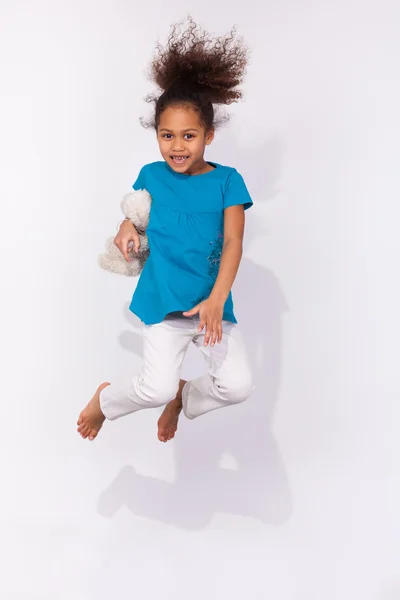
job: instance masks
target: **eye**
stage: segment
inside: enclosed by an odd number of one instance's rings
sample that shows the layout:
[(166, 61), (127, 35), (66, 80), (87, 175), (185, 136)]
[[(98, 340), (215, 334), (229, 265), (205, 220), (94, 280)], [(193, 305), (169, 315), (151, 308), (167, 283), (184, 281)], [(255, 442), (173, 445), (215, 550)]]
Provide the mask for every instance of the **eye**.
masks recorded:
[[(172, 134), (166, 133), (162, 135), (163, 138), (170, 139), (170, 137), (173, 137), (170, 135)], [(171, 136), (169, 137), (166, 136)]]
[(194, 137), (193, 134), (187, 133), (189, 134), (185, 134), (185, 137), (189, 137), (187, 138), (190, 139)]

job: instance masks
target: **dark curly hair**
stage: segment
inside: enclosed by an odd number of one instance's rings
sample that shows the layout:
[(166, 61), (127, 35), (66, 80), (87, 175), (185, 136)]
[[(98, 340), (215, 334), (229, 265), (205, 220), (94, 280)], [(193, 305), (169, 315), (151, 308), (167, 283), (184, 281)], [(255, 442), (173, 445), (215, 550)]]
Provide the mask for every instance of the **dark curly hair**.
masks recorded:
[(158, 41), (156, 51), (151, 63), (149, 77), (162, 91), (161, 95), (148, 95), (146, 101), (155, 103), (155, 112), (153, 120), (149, 123), (142, 121), (143, 126), (151, 126), (157, 130), (161, 114), (168, 106), (189, 104), (198, 112), (202, 123), (206, 130), (216, 126), (214, 105), (227, 105), (242, 99), (242, 91), (236, 87), (242, 83), (248, 59), (249, 51), (241, 39), (237, 39), (235, 27), (228, 34), (222, 37), (212, 38), (189, 17), (187, 29), (181, 32), (178, 26), (184, 23), (173, 25), (165, 48)]

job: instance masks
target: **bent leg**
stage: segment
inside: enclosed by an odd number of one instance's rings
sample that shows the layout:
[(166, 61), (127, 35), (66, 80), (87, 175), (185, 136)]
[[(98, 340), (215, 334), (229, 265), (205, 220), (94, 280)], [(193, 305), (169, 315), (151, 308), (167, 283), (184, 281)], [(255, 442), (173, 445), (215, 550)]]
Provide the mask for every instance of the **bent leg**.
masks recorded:
[(182, 395), (183, 411), (186, 417), (191, 419), (216, 409), (242, 402), (249, 397), (253, 389), (251, 369), (249, 360), (242, 335), (237, 325), (229, 322), (223, 321), (223, 334), (221, 343), (213, 346), (204, 346), (204, 333), (196, 335), (193, 341), (205, 357), (208, 367), (208, 373), (200, 378), (187, 382), (183, 389)]
[(192, 338), (192, 334), (186, 323), (181, 319), (167, 319), (160, 323), (143, 327), (143, 365), (140, 374), (131, 378), (126, 385), (109, 385), (100, 392), (100, 408), (107, 419), (113, 420), (142, 409), (161, 406), (166, 404), (175, 397), (178, 389), (182, 364), (189, 344)]

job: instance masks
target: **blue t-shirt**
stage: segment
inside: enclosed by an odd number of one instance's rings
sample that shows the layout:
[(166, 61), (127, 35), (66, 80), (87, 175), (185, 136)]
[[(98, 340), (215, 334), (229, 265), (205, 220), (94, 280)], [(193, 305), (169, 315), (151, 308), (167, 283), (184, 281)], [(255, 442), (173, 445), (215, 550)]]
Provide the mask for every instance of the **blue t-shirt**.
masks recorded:
[[(218, 274), (223, 243), (224, 208), (243, 204), (247, 210), (253, 203), (242, 177), (234, 168), (210, 162), (214, 169), (206, 173), (194, 176), (176, 173), (164, 160), (144, 165), (132, 187), (136, 190), (146, 189), (152, 197), (152, 203), (147, 231), (150, 253), (141, 274), (129, 308), (147, 325), (161, 322), (169, 313), (190, 310), (210, 295)], [(236, 323), (231, 292), (224, 306), (223, 319)]]

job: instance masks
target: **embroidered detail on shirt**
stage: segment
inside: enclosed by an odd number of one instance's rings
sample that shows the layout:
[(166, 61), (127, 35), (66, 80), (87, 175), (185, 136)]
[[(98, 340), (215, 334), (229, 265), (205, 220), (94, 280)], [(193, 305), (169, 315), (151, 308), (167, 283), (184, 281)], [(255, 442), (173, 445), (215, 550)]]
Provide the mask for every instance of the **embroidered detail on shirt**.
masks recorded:
[(223, 242), (223, 235), (221, 231), (218, 231), (217, 237), (214, 241), (210, 242), (212, 249), (211, 253), (208, 258), (209, 266), (209, 275), (215, 280), (217, 277), (219, 269), (222, 252)]
[[(211, 248), (211, 252), (207, 259), (209, 264), (208, 274), (210, 275), (214, 282), (218, 275), (222, 253), (223, 245), (223, 235), (221, 231), (218, 231), (217, 238), (213, 241), (209, 242)], [(198, 305), (209, 297), (212, 290), (212, 286), (209, 293), (209, 294), (201, 297), (201, 298), (194, 301), (194, 305)]]

